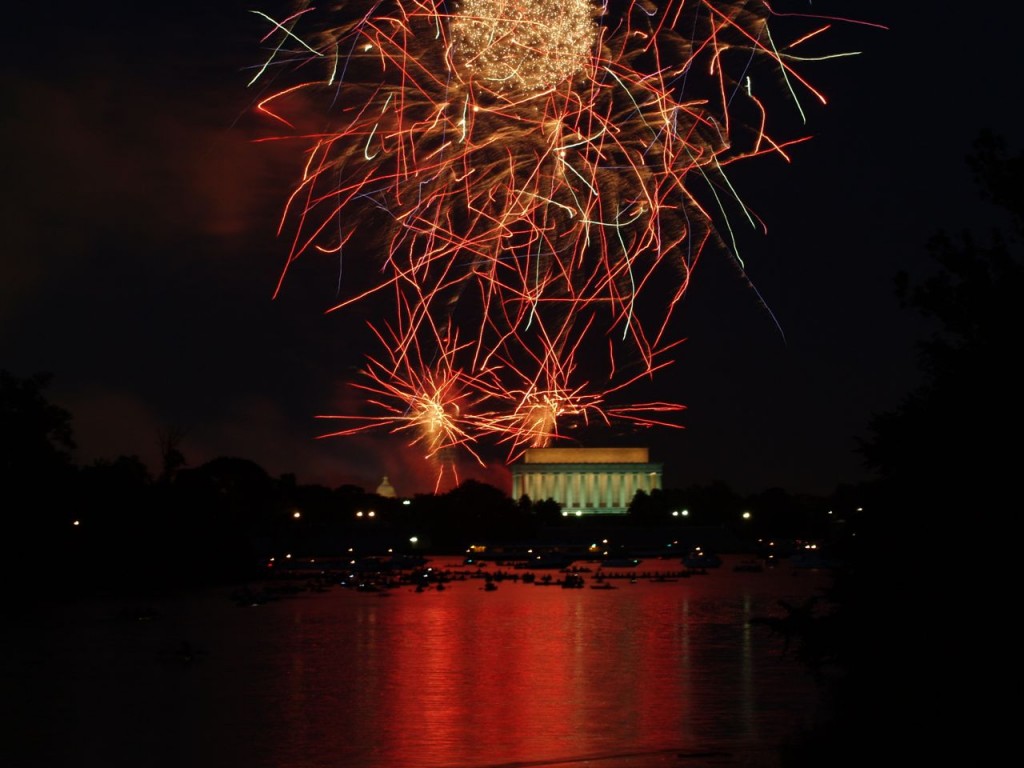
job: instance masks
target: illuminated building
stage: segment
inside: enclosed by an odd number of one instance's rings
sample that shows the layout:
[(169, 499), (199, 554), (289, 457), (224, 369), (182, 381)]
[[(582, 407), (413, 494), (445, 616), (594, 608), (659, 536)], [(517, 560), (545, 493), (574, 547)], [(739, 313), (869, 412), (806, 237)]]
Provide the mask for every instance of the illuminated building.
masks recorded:
[(561, 505), (563, 512), (570, 514), (625, 514), (637, 490), (648, 492), (662, 487), (662, 464), (649, 462), (648, 448), (531, 448), (526, 450), (521, 462), (512, 465), (512, 499), (518, 499), (525, 495), (535, 502), (552, 499)]
[(377, 495), (387, 498), (396, 498), (396, 492), (386, 475), (385, 475), (376, 490)]

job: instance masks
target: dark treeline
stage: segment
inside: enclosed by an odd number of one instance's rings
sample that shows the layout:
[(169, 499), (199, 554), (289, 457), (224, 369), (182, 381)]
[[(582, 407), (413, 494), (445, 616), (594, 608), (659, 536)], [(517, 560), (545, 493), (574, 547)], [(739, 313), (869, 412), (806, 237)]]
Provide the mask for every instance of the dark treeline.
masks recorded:
[[(457, 553), (474, 544), (567, 541), (593, 524), (594, 518), (565, 517), (554, 500), (513, 499), (497, 487), (470, 480), (444, 494), (421, 494), (408, 499), (384, 497), (351, 484), (333, 488), (302, 483), (294, 476), (271, 477), (258, 463), (240, 457), (223, 457), (190, 468), (173, 433), (160, 438), (164, 457), (158, 476), (134, 455), (79, 466), (74, 463), (73, 415), (47, 399), (48, 373), (21, 378), (0, 370), (2, 481), (9, 499), (22, 500), (8, 519), (6, 566), (16, 577), (33, 582), (55, 577), (82, 587), (149, 589), (158, 586), (185, 587), (255, 578), (271, 556), (338, 556), (351, 550), (360, 556), (410, 550)], [(637, 493), (627, 516), (601, 518), (601, 526), (630, 530), (632, 539), (663, 540), (666, 529), (685, 540), (688, 532), (719, 530), (718, 541), (749, 548), (760, 537), (825, 539), (847, 515), (833, 515), (833, 500), (792, 495), (778, 488), (745, 498), (723, 484)], [(855, 501), (840, 501), (849, 513)]]

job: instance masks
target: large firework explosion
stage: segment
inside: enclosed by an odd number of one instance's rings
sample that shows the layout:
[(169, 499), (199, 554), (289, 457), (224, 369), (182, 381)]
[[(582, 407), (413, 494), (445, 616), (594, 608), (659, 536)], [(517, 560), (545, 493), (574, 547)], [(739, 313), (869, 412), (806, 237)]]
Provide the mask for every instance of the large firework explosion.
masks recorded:
[[(551, 443), (565, 421), (623, 419), (650, 426), (683, 406), (664, 402), (607, 406), (607, 398), (672, 362), (668, 354), (679, 342), (670, 320), (701, 254), (709, 246), (738, 259), (729, 221), (755, 221), (730, 184), (726, 169), (738, 160), (786, 150), (805, 136), (779, 140), (770, 133), (766, 101), (780, 94), (796, 114), (803, 99), (825, 100), (796, 70), (816, 55), (810, 50), (835, 20), (776, 12), (761, 0), (626, 0), (602, 4), (585, 0), (378, 0), (315, 6), (302, 1), (286, 19), (266, 15), (268, 58), (252, 81), (268, 86), (258, 108), (304, 146), (305, 169), (286, 202), (280, 230), (291, 242), (287, 263), (315, 253), (373, 262), (372, 279), (345, 283), (335, 311), (371, 296), (389, 300), (389, 315), (374, 329), (386, 354), (368, 356), (361, 387), (372, 413), (324, 417), (347, 420), (337, 436), (376, 427), (410, 431), (429, 456), (490, 437), (508, 445), (511, 460), (525, 447)], [(776, 23), (788, 32), (785, 44), (775, 39)]]

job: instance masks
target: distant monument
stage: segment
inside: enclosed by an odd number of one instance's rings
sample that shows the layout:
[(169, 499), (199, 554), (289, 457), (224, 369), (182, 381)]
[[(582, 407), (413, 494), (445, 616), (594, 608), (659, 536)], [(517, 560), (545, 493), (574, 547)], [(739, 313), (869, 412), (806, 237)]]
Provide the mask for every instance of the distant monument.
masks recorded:
[(394, 488), (390, 483), (387, 475), (385, 475), (376, 490), (376, 494), (382, 497), (389, 498), (396, 498), (396, 493)]
[(522, 461), (512, 465), (512, 498), (517, 500), (525, 494), (534, 502), (552, 499), (561, 505), (564, 512), (572, 514), (626, 514), (636, 492), (641, 489), (647, 493), (662, 487), (662, 464), (650, 462), (648, 448), (530, 448), (525, 451)]

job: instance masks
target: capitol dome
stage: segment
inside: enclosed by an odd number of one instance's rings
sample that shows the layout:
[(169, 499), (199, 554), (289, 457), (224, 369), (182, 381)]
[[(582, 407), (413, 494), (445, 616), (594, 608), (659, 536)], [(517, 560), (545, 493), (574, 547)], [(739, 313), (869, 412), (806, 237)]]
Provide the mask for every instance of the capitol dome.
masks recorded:
[(397, 496), (394, 488), (389, 481), (388, 476), (385, 475), (376, 490), (377, 495), (388, 498), (393, 498)]

